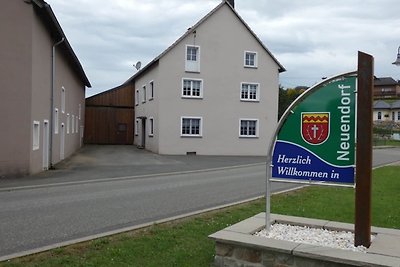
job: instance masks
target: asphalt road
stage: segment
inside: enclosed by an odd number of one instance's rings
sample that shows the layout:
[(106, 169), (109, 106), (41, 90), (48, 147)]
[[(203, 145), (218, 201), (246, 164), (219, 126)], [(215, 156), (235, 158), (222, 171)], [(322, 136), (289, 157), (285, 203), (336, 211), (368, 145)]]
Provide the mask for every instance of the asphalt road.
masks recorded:
[[(234, 167), (215, 170), (175, 173), (164, 175), (151, 175), (84, 181), (78, 181), (48, 185), (41, 183), (36, 187), (32, 185), (22, 188), (0, 188), (0, 259), (7, 259), (13, 254), (45, 247), (50, 245), (90, 236), (118, 229), (151, 222), (170, 217), (192, 212), (263, 195), (265, 191), (265, 164), (256, 163), (250, 166)], [(400, 160), (400, 149), (381, 149), (374, 151), (374, 166)], [(295, 185), (273, 183), (273, 191), (283, 190)]]

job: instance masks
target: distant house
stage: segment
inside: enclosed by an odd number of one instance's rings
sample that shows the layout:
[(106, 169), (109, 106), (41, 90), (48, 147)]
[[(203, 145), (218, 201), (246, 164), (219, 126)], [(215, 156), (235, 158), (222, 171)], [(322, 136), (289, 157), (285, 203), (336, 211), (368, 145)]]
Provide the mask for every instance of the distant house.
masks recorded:
[(85, 86), (90, 87), (90, 83), (80, 63), (70, 45), (50, 6), (44, 0), (7, 0), (2, 2), (0, 13), (0, 30), (2, 37), (0, 44), (0, 120), (1, 126), (0, 177), (12, 177), (36, 173), (49, 168), (54, 164), (69, 156), (81, 146), (83, 134)]
[(135, 133), (134, 144), (160, 154), (240, 155), (266, 155), (269, 142), (277, 123), (279, 78), (279, 73), (286, 70), (271, 53), (235, 10), (233, 1), (224, 1), (204, 17), (168, 48), (128, 80), (126, 84), (133, 83), (135, 87)]
[(93, 96), (86, 98), (85, 117), (85, 123), (84, 144), (128, 144), (133, 145), (134, 99), (134, 88), (132, 84), (125, 84)]
[(379, 77), (374, 77), (374, 93), (373, 91), (374, 98), (378, 99), (399, 98), (400, 98), (400, 83), (392, 78), (390, 77), (383, 77), (377, 78)]
[(373, 108), (373, 121), (378, 122), (389, 122), (389, 121), (393, 122), (400, 123), (400, 100), (390, 103), (387, 102), (382, 100), (376, 100), (378, 101), (374, 101)]

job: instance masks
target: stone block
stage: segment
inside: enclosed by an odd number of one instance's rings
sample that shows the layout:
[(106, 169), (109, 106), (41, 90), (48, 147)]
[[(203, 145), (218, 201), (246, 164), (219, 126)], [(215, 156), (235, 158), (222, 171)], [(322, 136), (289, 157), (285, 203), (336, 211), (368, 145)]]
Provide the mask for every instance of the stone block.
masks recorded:
[(261, 261), (262, 255), (261, 251), (257, 250), (239, 247), (238, 247), (234, 249), (233, 256), (236, 259), (247, 262), (254, 263), (260, 263)]
[(233, 253), (234, 247), (232, 245), (220, 243), (221, 242), (217, 242), (216, 245), (216, 255), (226, 257), (231, 257)]

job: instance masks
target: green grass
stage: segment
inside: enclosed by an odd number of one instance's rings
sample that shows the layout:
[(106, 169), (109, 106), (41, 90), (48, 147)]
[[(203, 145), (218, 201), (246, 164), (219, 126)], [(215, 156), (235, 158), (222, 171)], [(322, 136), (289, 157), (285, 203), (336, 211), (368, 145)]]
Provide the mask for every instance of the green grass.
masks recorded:
[(384, 139), (374, 139), (373, 142), (373, 146), (400, 146), (400, 141), (396, 140)]
[[(50, 251), (1, 263), (0, 266), (125, 266), (209, 266), (213, 259), (214, 253), (214, 243), (207, 236), (226, 227), (265, 210), (265, 200), (261, 199), (256, 201), (182, 220), (176, 222), (157, 225), (147, 228), (57, 249)], [(272, 212), (282, 214), (331, 220), (352, 223), (354, 219), (354, 190), (350, 188), (324, 187), (311, 186), (300, 190), (273, 196), (271, 204)], [(376, 226), (400, 229), (400, 199), (398, 195), (400, 191), (400, 166), (391, 166), (373, 170), (372, 224)]]

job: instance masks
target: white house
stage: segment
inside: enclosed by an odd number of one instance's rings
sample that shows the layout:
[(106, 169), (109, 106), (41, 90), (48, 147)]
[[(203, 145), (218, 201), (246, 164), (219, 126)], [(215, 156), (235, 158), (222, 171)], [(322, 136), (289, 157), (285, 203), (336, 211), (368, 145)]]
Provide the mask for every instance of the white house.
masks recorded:
[(400, 122), (400, 100), (394, 101), (396, 102), (389, 103), (383, 100), (376, 100), (378, 101), (374, 101), (373, 112), (373, 120), (377, 122), (388, 121), (390, 121), (398, 123)]
[(135, 83), (135, 144), (153, 152), (163, 154), (235, 155), (266, 155), (270, 139), (277, 124), (279, 73), (285, 71), (283, 67), (260, 40), (235, 10), (233, 1), (224, 0), (161, 54), (130, 78), (126, 83)]

